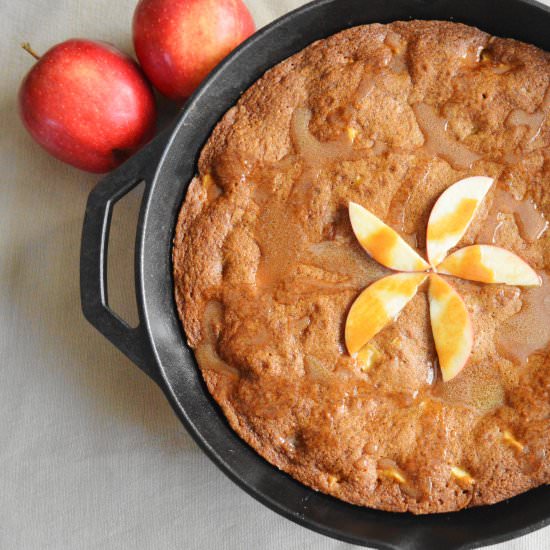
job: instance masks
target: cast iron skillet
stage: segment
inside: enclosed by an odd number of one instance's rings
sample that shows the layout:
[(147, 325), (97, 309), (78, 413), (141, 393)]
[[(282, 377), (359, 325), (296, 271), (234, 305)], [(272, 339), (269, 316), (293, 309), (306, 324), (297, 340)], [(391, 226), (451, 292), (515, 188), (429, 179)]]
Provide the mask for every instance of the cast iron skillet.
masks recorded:
[[(383, 549), (463, 549), (494, 543), (525, 534), (550, 523), (550, 488), (542, 487), (499, 504), (447, 514), (414, 517), (409, 514), (388, 513), (353, 506), (309, 489), (267, 463), (233, 432), (206, 390), (178, 319), (173, 296), (171, 246), (177, 215), (189, 182), (195, 172), (198, 155), (215, 124), (244, 91), (269, 68), (316, 40), (355, 25), (415, 18), (453, 20), (476, 26), (492, 34), (516, 38), (550, 51), (550, 8), (529, 0), (318, 0), (287, 15), (255, 34), (216, 69), (185, 106), (172, 130), (161, 135), (124, 165), (101, 181), (89, 196), (83, 228), (81, 256), (81, 294), (83, 311), (89, 321), (153, 379), (163, 390), (183, 424), (199, 445), (221, 470), (252, 496), (287, 518), (326, 535), (353, 543)], [(142, 180), (146, 185), (138, 225), (135, 255), (136, 290), (140, 322), (138, 328), (131, 328), (109, 308), (106, 284), (106, 263), (110, 221), (113, 205)]]

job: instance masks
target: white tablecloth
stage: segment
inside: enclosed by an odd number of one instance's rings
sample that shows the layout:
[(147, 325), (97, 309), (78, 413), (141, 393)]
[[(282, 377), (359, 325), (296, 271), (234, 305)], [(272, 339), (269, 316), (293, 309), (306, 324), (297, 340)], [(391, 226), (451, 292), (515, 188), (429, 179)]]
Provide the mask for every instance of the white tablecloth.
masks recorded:
[[(2, 379), (0, 383), (0, 549), (109, 549), (268, 550), (307, 549), (324, 550), (353, 547), (310, 532), (271, 512), (233, 485), (199, 450), (181, 426), (160, 391), (139, 370), (83, 320), (79, 302), (79, 256), (80, 234), (86, 197), (98, 178), (78, 171), (49, 158), (25, 133), (17, 116), (16, 95), (19, 81), (34, 62), (18, 45), (28, 39), (39, 53), (68, 37), (88, 37), (106, 40), (131, 53), (130, 23), (135, 0), (0, 0), (0, 351)], [(116, 277), (126, 282), (131, 275), (131, 243), (137, 195), (120, 205), (121, 220), (115, 220)], [(251, 0), (247, 1), (259, 27), (304, 2), (300, 0)], [(502, 549), (549, 549), (550, 528), (493, 548)], [(128, 315), (131, 287), (121, 284), (115, 290), (115, 307)]]

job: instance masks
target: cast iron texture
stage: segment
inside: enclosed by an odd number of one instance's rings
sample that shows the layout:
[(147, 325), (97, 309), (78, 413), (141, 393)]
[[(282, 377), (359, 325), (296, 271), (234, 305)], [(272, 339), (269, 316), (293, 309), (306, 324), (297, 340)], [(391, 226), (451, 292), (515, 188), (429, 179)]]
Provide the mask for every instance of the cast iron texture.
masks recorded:
[[(171, 132), (161, 135), (124, 165), (100, 182), (89, 197), (83, 229), (81, 256), (81, 284), (82, 306), (88, 320), (160, 385), (187, 430), (218, 467), (247, 492), (269, 507), (287, 518), (326, 535), (353, 543), (381, 549), (403, 550), (472, 548), (522, 535), (550, 523), (550, 489), (543, 487), (499, 504), (447, 514), (420, 516), (382, 512), (353, 506), (311, 490), (268, 464), (233, 432), (206, 390), (178, 320), (173, 295), (171, 248), (176, 218), (188, 184), (195, 171), (198, 155), (216, 122), (250, 85), (269, 68), (314, 41), (354, 25), (416, 18), (452, 20), (476, 26), (492, 34), (520, 39), (550, 51), (550, 9), (531, 0), (319, 0), (290, 13), (257, 33), (219, 65), (185, 106)], [(136, 287), (140, 324), (133, 329), (111, 311), (107, 305), (106, 274), (107, 245), (112, 205), (143, 179), (146, 183), (138, 227), (135, 256)]]

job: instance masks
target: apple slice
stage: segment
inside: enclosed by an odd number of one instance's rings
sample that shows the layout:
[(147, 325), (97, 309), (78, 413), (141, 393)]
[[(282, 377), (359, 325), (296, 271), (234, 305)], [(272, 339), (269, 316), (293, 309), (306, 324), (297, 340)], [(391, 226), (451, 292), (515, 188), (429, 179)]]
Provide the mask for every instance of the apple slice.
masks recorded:
[(501, 283), (520, 286), (541, 286), (541, 280), (537, 273), (523, 260), (513, 253), (499, 247), (488, 245), (473, 245), (461, 249), (448, 256), (438, 267), (438, 273), (453, 275), (460, 278), (485, 283)]
[(420, 271), (426, 271), (430, 267), (428, 263), (416, 253), (398, 233), (383, 222), (379, 218), (357, 203), (349, 202), (349, 215), (354, 233), (361, 245), (371, 257), (384, 266), (394, 270), (411, 272)]
[(477, 176), (461, 180), (450, 186), (437, 200), (431, 212), (427, 229), (427, 256), (432, 266), (437, 266), (445, 257), (448, 251), (458, 243), (465, 233), (473, 219), (481, 203), (494, 181), (491, 177)]
[(444, 383), (456, 377), (466, 364), (473, 345), (473, 333), (469, 314), (461, 297), (444, 279), (435, 274), (430, 274), (429, 299), (431, 327)]
[(412, 273), (400, 273), (385, 277), (373, 283), (360, 294), (351, 307), (347, 317), (345, 329), (345, 339), (348, 352), (353, 356), (359, 352), (363, 346), (387, 325), (393, 321), (407, 304), (415, 295), (419, 286), (425, 281), (428, 275)]

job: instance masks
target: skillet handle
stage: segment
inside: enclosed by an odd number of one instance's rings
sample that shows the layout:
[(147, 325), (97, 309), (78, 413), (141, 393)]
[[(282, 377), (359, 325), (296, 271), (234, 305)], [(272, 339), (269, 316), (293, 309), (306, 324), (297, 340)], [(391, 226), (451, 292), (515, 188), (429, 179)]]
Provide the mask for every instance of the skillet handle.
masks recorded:
[[(87, 202), (82, 234), (80, 262), (80, 285), (82, 310), (87, 320), (142, 370), (157, 382), (159, 377), (143, 324), (139, 301), (138, 305), (139, 325), (133, 329), (108, 306), (107, 277), (107, 268), (108, 246), (113, 207), (118, 201), (140, 183), (145, 180), (144, 198), (147, 193), (168, 137), (166, 132), (161, 134), (128, 161), (100, 181), (90, 194)], [(139, 289), (138, 271), (136, 262), (136, 289)], [(140, 236), (138, 229), (136, 240), (136, 254)]]

